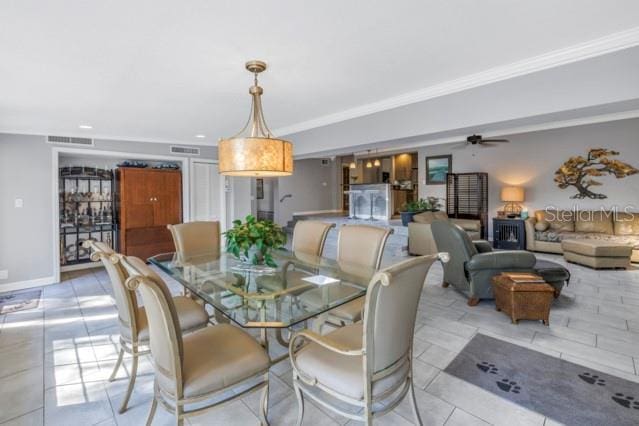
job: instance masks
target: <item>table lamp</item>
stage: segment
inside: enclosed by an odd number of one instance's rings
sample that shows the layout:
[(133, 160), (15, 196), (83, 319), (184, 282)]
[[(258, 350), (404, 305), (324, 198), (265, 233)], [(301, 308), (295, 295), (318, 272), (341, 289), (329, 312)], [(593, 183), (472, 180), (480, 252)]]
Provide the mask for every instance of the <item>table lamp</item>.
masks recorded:
[(523, 187), (510, 186), (508, 187), (503, 187), (501, 190), (501, 201), (506, 203), (504, 207), (504, 212), (509, 218), (513, 218), (519, 216), (522, 210), (520, 203), (524, 201), (524, 191)]

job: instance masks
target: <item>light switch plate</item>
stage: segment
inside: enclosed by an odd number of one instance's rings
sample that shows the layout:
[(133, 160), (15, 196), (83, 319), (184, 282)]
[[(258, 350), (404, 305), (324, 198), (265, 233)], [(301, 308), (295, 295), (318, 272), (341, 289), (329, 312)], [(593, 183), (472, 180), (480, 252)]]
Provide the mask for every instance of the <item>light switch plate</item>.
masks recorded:
[(3, 280), (8, 279), (8, 270), (0, 270), (0, 280)]
[(22, 208), (24, 204), (23, 199), (21, 198), (16, 198), (14, 204), (15, 208)]

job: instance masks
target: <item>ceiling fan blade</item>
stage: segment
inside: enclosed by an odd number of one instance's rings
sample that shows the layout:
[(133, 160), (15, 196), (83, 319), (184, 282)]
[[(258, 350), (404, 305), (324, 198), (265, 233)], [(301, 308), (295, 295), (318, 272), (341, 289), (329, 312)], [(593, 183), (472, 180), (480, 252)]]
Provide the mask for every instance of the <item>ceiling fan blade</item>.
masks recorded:
[(510, 141), (506, 139), (482, 139), (482, 143), (487, 142), (508, 143), (510, 142)]
[(487, 141), (482, 141), (482, 143), (478, 144), (480, 147), (485, 148), (497, 147), (498, 145), (491, 143), (485, 142)]

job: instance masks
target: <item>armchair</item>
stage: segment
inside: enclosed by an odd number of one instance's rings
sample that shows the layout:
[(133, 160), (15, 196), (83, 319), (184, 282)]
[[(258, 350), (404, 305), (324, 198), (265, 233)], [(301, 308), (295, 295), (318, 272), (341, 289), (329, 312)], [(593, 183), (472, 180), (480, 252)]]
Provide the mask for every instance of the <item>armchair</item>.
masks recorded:
[(482, 299), (493, 299), (491, 278), (505, 271), (533, 271), (536, 261), (534, 254), (524, 251), (493, 251), (488, 241), (472, 241), (465, 231), (460, 227), (447, 221), (434, 221), (431, 226), (434, 237), (438, 250), (450, 253), (450, 262), (443, 264), (444, 272), (443, 287), (451, 285), (468, 297), (468, 306), (474, 306)]
[[(306, 330), (294, 334), (289, 344), (289, 354), (293, 370), (293, 382), (298, 404), (298, 425), (302, 424), (304, 412), (304, 399), (308, 398), (346, 418), (365, 422), (369, 426), (374, 417), (381, 416), (396, 407), (409, 394), (416, 424), (422, 425), (415, 399), (413, 380), (412, 351), (415, 320), (423, 284), (429, 269), (438, 256), (432, 255), (409, 259), (378, 272), (371, 280), (366, 296), (363, 321), (345, 326), (325, 335)], [(345, 406), (355, 409), (346, 411)], [(443, 263), (447, 256), (440, 257)]]

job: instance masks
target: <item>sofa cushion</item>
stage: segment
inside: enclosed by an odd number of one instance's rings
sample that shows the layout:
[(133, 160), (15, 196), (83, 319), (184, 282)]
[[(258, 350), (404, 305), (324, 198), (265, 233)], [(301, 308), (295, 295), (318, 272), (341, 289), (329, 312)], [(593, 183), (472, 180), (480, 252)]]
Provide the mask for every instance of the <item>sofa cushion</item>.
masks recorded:
[(481, 223), (479, 220), (467, 219), (450, 219), (451, 222), (459, 226), (466, 231), (475, 231), (473, 232), (481, 231)]
[(576, 213), (575, 232), (597, 233), (608, 234), (613, 234), (613, 227), (612, 218), (613, 212), (593, 211), (580, 211)]
[(544, 220), (540, 220), (542, 221), (536, 222), (534, 227), (536, 231), (538, 231), (542, 232), (547, 231), (550, 227), (550, 223)]
[(575, 228), (574, 219), (574, 212), (567, 210), (539, 210), (535, 212), (535, 217), (537, 221), (547, 221), (550, 225), (549, 230), (557, 232), (573, 232)]
[(616, 235), (597, 233), (560, 232), (547, 231), (543, 232), (536, 231), (534, 237), (538, 241), (558, 243), (564, 240), (595, 240), (604, 241), (633, 246), (635, 250), (639, 250), (639, 235)]
[(616, 213), (613, 217), (614, 234), (621, 236), (635, 235), (639, 235), (639, 213)]

